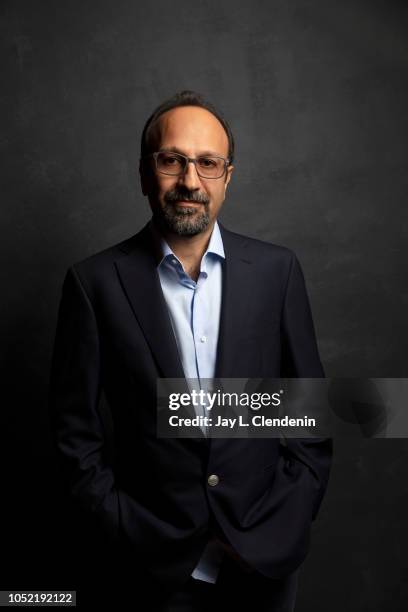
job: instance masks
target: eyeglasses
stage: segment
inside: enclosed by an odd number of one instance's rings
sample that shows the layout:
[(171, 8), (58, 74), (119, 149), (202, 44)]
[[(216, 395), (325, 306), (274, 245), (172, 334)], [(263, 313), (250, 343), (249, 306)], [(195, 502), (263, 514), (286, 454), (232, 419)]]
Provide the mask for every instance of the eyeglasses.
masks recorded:
[(217, 156), (202, 156), (195, 158), (190, 158), (184, 155), (178, 153), (166, 151), (159, 151), (146, 156), (154, 158), (157, 171), (163, 174), (173, 176), (178, 176), (182, 175), (186, 172), (189, 162), (195, 163), (197, 173), (200, 177), (210, 179), (216, 179), (220, 178), (224, 175), (229, 164), (229, 160), (225, 158)]

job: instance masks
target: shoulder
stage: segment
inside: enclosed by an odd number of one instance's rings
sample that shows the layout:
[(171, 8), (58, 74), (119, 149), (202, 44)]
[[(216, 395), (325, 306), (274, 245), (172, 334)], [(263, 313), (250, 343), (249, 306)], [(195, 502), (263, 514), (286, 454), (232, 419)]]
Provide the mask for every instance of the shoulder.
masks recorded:
[(133, 235), (88, 256), (71, 264), (67, 271), (67, 276), (75, 278), (88, 290), (98, 285), (108, 283), (117, 277), (116, 268), (116, 263), (133, 251), (139, 251), (140, 256), (144, 255), (149, 252), (148, 229), (146, 225), (142, 230)]
[(72, 265), (76, 270), (94, 269), (111, 263), (131, 250), (132, 244), (134, 244), (137, 234), (117, 243), (109, 246), (82, 259), (73, 262)]
[(226, 252), (230, 251), (232, 254), (240, 256), (242, 258), (247, 258), (258, 264), (276, 265), (290, 268), (297, 259), (295, 252), (285, 246), (265, 241), (245, 235), (233, 232), (220, 225), (221, 232)]
[(89, 271), (99, 269), (112, 265), (113, 262), (127, 255), (133, 251), (145, 252), (151, 250), (150, 235), (149, 229), (147, 224), (137, 233), (117, 243), (107, 247), (85, 258), (75, 262), (71, 265), (78, 270)]
[(276, 290), (285, 295), (290, 279), (302, 278), (303, 274), (295, 252), (285, 246), (268, 242), (230, 231), (222, 226), (221, 230), (226, 258), (230, 257), (244, 261), (251, 265), (254, 278), (261, 279)]

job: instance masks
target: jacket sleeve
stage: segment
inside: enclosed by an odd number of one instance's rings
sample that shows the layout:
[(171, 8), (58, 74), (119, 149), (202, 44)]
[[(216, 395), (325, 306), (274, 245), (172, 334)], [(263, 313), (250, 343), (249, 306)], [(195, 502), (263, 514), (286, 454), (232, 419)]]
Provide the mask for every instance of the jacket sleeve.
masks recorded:
[(105, 441), (103, 425), (98, 409), (101, 390), (100, 371), (100, 352), (97, 323), (91, 303), (77, 272), (74, 266), (68, 270), (63, 285), (52, 359), (49, 392), (49, 408), (53, 438), (60, 467), (72, 499), (86, 513), (93, 513), (109, 540), (114, 543), (117, 539), (119, 523), (118, 496), (115, 486), (113, 468), (105, 461), (104, 454)]
[[(299, 378), (324, 378), (324, 371), (319, 356), (311, 310), (302, 271), (296, 256), (292, 252), (292, 258), (287, 282), (282, 314), (282, 377)], [(309, 473), (313, 492), (312, 507), (313, 521), (316, 517), (328, 483), (332, 458), (333, 446), (332, 438), (319, 438), (286, 438), (286, 453), (295, 461), (299, 463), (301, 469), (307, 469)]]

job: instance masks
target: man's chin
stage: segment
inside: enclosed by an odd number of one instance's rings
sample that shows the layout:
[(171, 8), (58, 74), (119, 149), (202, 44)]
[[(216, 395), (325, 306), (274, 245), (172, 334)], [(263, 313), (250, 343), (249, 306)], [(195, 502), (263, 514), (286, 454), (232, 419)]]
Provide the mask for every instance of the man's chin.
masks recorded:
[(206, 215), (195, 214), (191, 215), (181, 214), (176, 214), (169, 217), (165, 217), (163, 220), (165, 225), (168, 230), (180, 236), (193, 236), (202, 233), (208, 228), (210, 221), (209, 217)]
[(174, 233), (180, 236), (194, 236), (199, 234), (203, 232), (208, 228), (208, 224), (201, 224), (187, 223), (189, 224), (183, 223), (178, 224), (172, 224), (168, 228)]

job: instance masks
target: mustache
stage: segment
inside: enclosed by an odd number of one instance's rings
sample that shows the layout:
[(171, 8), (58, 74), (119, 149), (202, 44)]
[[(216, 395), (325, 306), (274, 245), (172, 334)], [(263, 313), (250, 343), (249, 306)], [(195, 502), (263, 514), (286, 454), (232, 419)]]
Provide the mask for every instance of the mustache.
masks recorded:
[(210, 200), (208, 196), (204, 193), (196, 192), (185, 191), (177, 189), (174, 189), (167, 192), (164, 197), (165, 202), (171, 204), (179, 202), (177, 201), (182, 201), (196, 203), (208, 204)]

